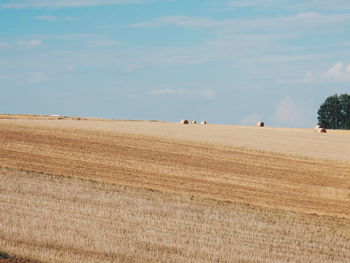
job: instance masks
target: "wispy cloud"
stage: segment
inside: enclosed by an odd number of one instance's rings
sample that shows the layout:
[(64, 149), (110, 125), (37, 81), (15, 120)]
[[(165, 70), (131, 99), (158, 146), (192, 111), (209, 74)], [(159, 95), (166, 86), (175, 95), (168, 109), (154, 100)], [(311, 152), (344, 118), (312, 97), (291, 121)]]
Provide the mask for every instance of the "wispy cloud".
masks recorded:
[(286, 97), (288, 98), (285, 98), (280, 101), (279, 102), (276, 108), (275, 117), (278, 121), (289, 122), (297, 120), (300, 118), (300, 115), (298, 111), (298, 108), (294, 102), (290, 97)]
[(92, 40), (85, 42), (85, 46), (94, 48), (97, 47), (99, 48), (104, 47), (112, 47), (120, 45), (121, 43), (120, 41), (110, 40)]
[(183, 97), (196, 98), (210, 100), (215, 98), (216, 94), (213, 90), (208, 89), (202, 90), (180, 89), (177, 89), (166, 88), (162, 89), (158, 89), (149, 91), (151, 95), (158, 96), (176, 96)]
[(249, 114), (251, 115), (244, 116), (239, 122), (240, 125), (247, 126), (252, 126), (257, 125), (255, 124), (259, 122), (263, 120), (262, 119), (261, 115), (257, 114)]
[(181, 89), (176, 90), (168, 88), (164, 88), (164, 89), (151, 90), (150, 93), (152, 95), (178, 95), (182, 96), (188, 94), (188, 91)]
[(11, 44), (7, 42), (0, 42), (0, 49), (7, 49), (12, 47), (12, 44)]
[(233, 9), (240, 8), (253, 8), (253, 7), (265, 9), (294, 10), (298, 11), (317, 10), (337, 10), (341, 11), (350, 9), (350, 2), (346, 0), (331, 0), (333, 1), (325, 0), (311, 0), (307, 1), (301, 0), (296, 0), (292, 1), (286, 0), (263, 0), (265, 1), (257, 0), (233, 0), (228, 2), (228, 6)]
[(34, 18), (38, 20), (50, 21), (65, 20), (67, 21), (74, 20), (74, 17), (69, 16), (61, 17), (49, 15), (45, 15), (41, 16), (35, 16)]
[(350, 41), (342, 41), (344, 42), (340, 42), (335, 45), (338, 47), (350, 47)]
[(74, 72), (77, 68), (77, 66), (73, 64), (70, 64), (68, 65), (63, 69), (67, 72)]
[(331, 28), (340, 23), (350, 22), (350, 14), (324, 14), (316, 12), (302, 12), (296, 14), (288, 15), (284, 15), (266, 18), (234, 19), (213, 19), (201, 17), (181, 16), (169, 16), (161, 17), (151, 20), (129, 25), (126, 27), (137, 27), (141, 28), (175, 26), (193, 28), (211, 28), (220, 33), (237, 32), (242, 32), (249, 33), (257, 30), (272, 31), (281, 31), (286, 32), (287, 29), (289, 33), (295, 32), (298, 33), (306, 32), (311, 29), (313, 33), (322, 30), (326, 27)]
[(71, 8), (89, 6), (115, 5), (122, 4), (132, 4), (139, 3), (148, 2), (148, 0), (53, 0), (7, 0), (6, 3), (0, 4), (0, 8), (12, 8), (16, 9), (27, 8), (47, 8), (54, 9), (67, 8)]
[(300, 127), (304, 125), (305, 119), (306, 118), (302, 108), (304, 108), (302, 106), (297, 103), (290, 97), (288, 97), (281, 99), (278, 103), (275, 112), (271, 119), (273, 122), (279, 126), (292, 127)]
[(205, 89), (207, 90), (202, 90), (198, 91), (198, 95), (203, 98), (210, 100), (215, 98), (216, 96), (216, 95), (215, 91), (214, 91), (210, 89)]
[(33, 48), (38, 47), (42, 45), (42, 40), (32, 39), (34, 40), (27, 40), (19, 41), (15, 44), (19, 47), (24, 48)]
[(341, 82), (349, 82), (350, 80), (350, 64), (347, 65), (342, 62), (338, 62), (333, 66), (326, 72), (326, 76), (327, 76), (333, 80)]
[(267, 63), (271, 64), (272, 63), (279, 63), (294, 62), (311, 60), (320, 58), (323, 56), (318, 54), (316, 55), (280, 55), (264, 56), (246, 59), (242, 60), (242, 63), (266, 64)]
[(50, 79), (42, 72), (29, 72), (28, 81), (30, 83), (40, 83), (50, 81)]
[(123, 65), (122, 64), (120, 72), (123, 74), (127, 74), (135, 72), (144, 68), (144, 65), (140, 64), (133, 64), (127, 63)]
[(153, 20), (147, 21), (140, 23), (129, 25), (131, 27), (159, 27), (173, 25), (173, 26), (192, 27), (212, 27), (224, 23), (223, 21), (216, 21), (212, 19), (207, 18), (195, 17), (176, 15), (172, 16), (170, 16), (160, 17)]
[(63, 34), (49, 35), (45, 35), (39, 36), (43, 39), (52, 40), (60, 40), (64, 41), (85, 39), (87, 38), (91, 38), (95, 36), (92, 34), (82, 34), (76, 33), (78, 34)]
[(57, 17), (55, 16), (48, 15), (44, 16), (35, 16), (34, 18), (38, 20), (40, 20), (53, 21), (57, 20)]
[(0, 49), (7, 49), (16, 47), (19, 48), (34, 48), (38, 47), (42, 45), (42, 40), (37, 39), (33, 39), (31, 40), (20, 40), (16, 42), (0, 42)]
[(318, 72), (310, 71), (306, 72), (304, 78), (304, 82), (308, 84), (320, 83), (333, 82), (350, 82), (350, 64), (348, 64), (341, 62), (337, 62), (327, 70), (324, 72)]

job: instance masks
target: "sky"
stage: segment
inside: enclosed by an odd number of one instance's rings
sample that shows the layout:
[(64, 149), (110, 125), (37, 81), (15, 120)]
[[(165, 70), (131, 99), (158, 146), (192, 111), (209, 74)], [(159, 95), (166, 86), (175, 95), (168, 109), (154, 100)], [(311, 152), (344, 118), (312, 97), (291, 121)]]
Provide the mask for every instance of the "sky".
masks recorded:
[(312, 128), (317, 122), (317, 111), (320, 105), (327, 97), (335, 94), (350, 93), (350, 0), (193, 0), (189, 1), (163, 0), (0, 0), (0, 113), (17, 114), (56, 114), (74, 116), (120, 119), (177, 121), (187, 119), (221, 124), (254, 125), (259, 121), (264, 121), (267, 126)]

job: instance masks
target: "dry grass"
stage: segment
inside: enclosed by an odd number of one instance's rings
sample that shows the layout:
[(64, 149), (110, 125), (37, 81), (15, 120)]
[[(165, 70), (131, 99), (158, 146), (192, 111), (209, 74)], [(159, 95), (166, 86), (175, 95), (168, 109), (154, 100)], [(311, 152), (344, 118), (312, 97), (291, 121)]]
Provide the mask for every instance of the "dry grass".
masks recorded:
[(4, 166), (60, 175), (77, 177), (104, 182), (136, 187), (143, 187), (219, 200), (226, 200), (297, 211), (327, 215), (335, 215), (350, 218), (350, 167), (349, 163), (298, 158), (289, 156), (250, 151), (231, 147), (186, 142), (138, 135), (99, 132), (80, 129), (58, 129), (23, 126), (11, 122), (0, 126), (0, 164)]
[[(0, 166), (14, 169), (0, 169), (0, 251), (26, 258), (48, 262), (291, 262), (350, 262), (350, 137), (348, 132), (331, 132), (323, 135), (315, 133), (313, 129), (281, 129), (212, 125), (184, 126), (179, 124), (152, 122), (49, 120), (29, 116), (24, 119), (0, 119)], [(37, 172), (21, 172), (17, 169)], [(247, 150), (251, 146), (257, 150)]]
[(330, 217), (305, 215), (271, 209), (264, 209), (243, 205), (205, 200), (179, 195), (98, 183), (71, 178), (53, 176), (2, 169), (0, 173), (0, 247), (9, 252), (24, 257), (49, 262), (343, 262), (350, 262), (350, 240), (342, 235), (344, 229), (349, 229), (349, 220)]
[(314, 129), (294, 129), (265, 127), (261, 129), (257, 127), (247, 127), (228, 125), (216, 125), (212, 124), (204, 125), (181, 125), (177, 123), (154, 122), (134, 121), (100, 120), (98, 121), (91, 119), (82, 121), (70, 120), (56, 120), (34, 119), (1, 119), (0, 115), (0, 124), (5, 125), (13, 123), (29, 127), (38, 127), (38, 128), (82, 130), (102, 132), (117, 133), (159, 137), (171, 139), (201, 142), (202, 143), (214, 143), (228, 146), (241, 147), (279, 153), (317, 158), (322, 158), (345, 161), (350, 161), (350, 131), (338, 131), (328, 130), (326, 134), (317, 134)]

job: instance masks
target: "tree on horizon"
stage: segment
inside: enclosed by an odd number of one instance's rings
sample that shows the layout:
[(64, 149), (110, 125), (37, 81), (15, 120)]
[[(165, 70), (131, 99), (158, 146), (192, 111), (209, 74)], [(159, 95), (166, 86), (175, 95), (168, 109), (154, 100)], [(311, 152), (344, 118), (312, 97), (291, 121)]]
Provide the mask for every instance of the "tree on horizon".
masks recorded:
[(346, 129), (346, 130), (350, 129), (350, 95), (344, 94), (338, 95), (337, 94), (328, 97), (321, 105), (318, 111), (318, 123), (322, 128), (331, 129)]

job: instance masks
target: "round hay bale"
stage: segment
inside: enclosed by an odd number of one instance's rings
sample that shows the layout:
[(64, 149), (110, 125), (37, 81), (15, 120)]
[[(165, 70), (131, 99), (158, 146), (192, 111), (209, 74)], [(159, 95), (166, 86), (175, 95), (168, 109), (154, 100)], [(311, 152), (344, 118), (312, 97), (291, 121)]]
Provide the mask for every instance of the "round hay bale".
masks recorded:
[(183, 124), (188, 124), (190, 122), (187, 120), (181, 120), (180, 123)]
[(201, 121), (200, 124), (203, 124), (201, 125), (206, 124), (208, 123), (205, 121)]
[(192, 119), (191, 124), (196, 124), (197, 123), (194, 119), (193, 121)]
[(320, 125), (317, 125), (313, 128), (316, 130), (320, 129), (321, 128)]
[(265, 126), (264, 122), (258, 122), (257, 125), (259, 127), (264, 127)]
[(327, 130), (324, 128), (320, 128), (316, 131), (319, 133), (327, 133)]

